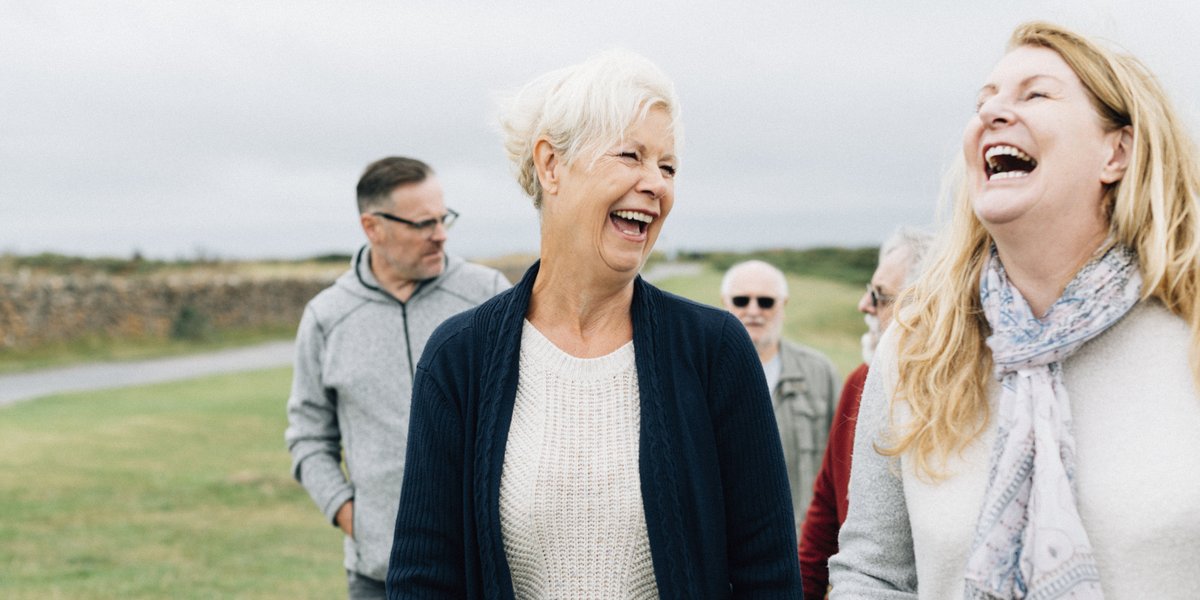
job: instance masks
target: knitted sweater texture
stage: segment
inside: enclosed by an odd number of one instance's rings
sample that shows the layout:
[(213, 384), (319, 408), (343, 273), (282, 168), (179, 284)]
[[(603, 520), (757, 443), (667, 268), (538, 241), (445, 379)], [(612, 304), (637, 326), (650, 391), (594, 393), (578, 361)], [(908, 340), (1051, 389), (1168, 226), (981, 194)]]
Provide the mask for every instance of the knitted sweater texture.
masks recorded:
[[(1109, 600), (1141, 598), (1170, 599), (1200, 599), (1200, 454), (1200, 398), (1190, 370), (1190, 332), (1186, 323), (1152, 299), (1136, 305), (1119, 323), (1087, 343), (1062, 364), (1070, 400), (1076, 446), (1076, 502), (1095, 555), (1105, 597)], [(895, 334), (892, 327), (885, 335), (864, 387), (854, 445), (848, 515), (839, 537), (840, 552), (829, 560), (833, 598), (963, 598), (965, 566), (985, 490), (997, 420), (993, 414), (986, 433), (948, 461), (948, 477), (935, 482), (918, 476), (906, 455), (897, 461), (877, 454), (872, 445), (884, 442), (890, 416), (888, 399), (897, 379)], [(906, 404), (898, 403), (895, 418), (902, 424), (907, 417)], [(1000, 387), (992, 380), (989, 397), (995, 400)]]
[(806, 600), (820, 600), (825, 597), (828, 586), (828, 559), (837, 552), (838, 532), (847, 515), (848, 493), (855, 428), (863, 389), (868, 372), (868, 364), (862, 364), (848, 376), (842, 390), (821, 467), (813, 487), (813, 496), (804, 521), (800, 537), (799, 555)]
[[(762, 369), (744, 328), (729, 313), (661, 292), (639, 278), (635, 280), (631, 314), (638, 387), (638, 475), (654, 573), (661, 598), (801, 598), (801, 589), (790, 498), (780, 442)], [(450, 319), (433, 335), (417, 369), (405, 472), (387, 581), (389, 598), (513, 598), (513, 583), (503, 541), (500, 511), (500, 483), (518, 383), (522, 330), (537, 269), (536, 263), (517, 286), (472, 310)]]
[(639, 404), (635, 358), (632, 342), (599, 358), (578, 358), (563, 352), (527, 321), (522, 335), (519, 382), (505, 455), (500, 487), (500, 511), (504, 544), (516, 595), (523, 598), (603, 598), (654, 599), (657, 595), (638, 474), (638, 448)]

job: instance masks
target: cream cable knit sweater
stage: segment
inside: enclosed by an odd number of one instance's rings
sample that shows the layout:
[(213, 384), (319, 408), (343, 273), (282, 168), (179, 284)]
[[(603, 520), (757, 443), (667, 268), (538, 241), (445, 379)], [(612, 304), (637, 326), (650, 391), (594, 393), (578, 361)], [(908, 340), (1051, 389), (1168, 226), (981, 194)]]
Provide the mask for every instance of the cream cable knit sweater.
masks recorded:
[(526, 320), (522, 334), (518, 386), (502, 472), (500, 490), (500, 514), (504, 546), (517, 598), (658, 598), (639, 480), (639, 393), (632, 341), (603, 358), (579, 359), (559, 350)]
[[(1122, 321), (1079, 349), (1063, 366), (1073, 414), (1076, 443), (1078, 507), (1096, 556), (1105, 597), (1109, 599), (1200, 599), (1200, 401), (1189, 364), (1190, 332), (1186, 323), (1152, 299), (1136, 305)], [(839, 537), (840, 552), (829, 561), (834, 599), (962, 598), (964, 567), (987, 482), (990, 449), (995, 436), (995, 418), (984, 436), (950, 461), (951, 477), (936, 483), (917, 477), (909, 460), (884, 458), (872, 449), (888, 422), (887, 398), (897, 379), (894, 332), (889, 330), (880, 347), (866, 384), (858, 421), (849, 494), (849, 513)]]

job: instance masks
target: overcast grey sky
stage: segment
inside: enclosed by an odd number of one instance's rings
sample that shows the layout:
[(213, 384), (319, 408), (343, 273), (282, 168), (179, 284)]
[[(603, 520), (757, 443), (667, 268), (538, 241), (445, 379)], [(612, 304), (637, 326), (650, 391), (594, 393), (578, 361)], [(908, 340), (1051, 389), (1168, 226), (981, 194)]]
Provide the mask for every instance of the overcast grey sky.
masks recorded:
[(473, 258), (537, 250), (537, 216), (512, 179), (496, 130), (493, 94), (616, 45), (637, 51), (659, 64), (680, 90), (686, 135), (674, 209), (658, 245), (662, 250), (877, 244), (897, 223), (932, 224), (941, 177), (955, 155), (977, 91), (1017, 23), (1043, 17), (1113, 41), (1137, 55), (1159, 76), (1194, 133), (1200, 130), (1200, 9), (1195, 1), (829, 2), (658, 2), (618, 0), (606, 2), (193, 2), (143, 1), (73, 2), (0, 0), (0, 252), (129, 256), (135, 249), (158, 259), (210, 255), (229, 258), (294, 257), (353, 250), (360, 244), (353, 188), (366, 163), (389, 154), (415, 155), (435, 166), (446, 190), (447, 204), (463, 213), (449, 240), (450, 251)]

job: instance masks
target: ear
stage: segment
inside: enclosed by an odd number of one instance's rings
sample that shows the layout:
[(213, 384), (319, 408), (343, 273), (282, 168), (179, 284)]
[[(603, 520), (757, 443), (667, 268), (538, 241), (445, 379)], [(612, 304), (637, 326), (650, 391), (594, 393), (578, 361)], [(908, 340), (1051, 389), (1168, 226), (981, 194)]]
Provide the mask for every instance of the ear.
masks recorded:
[(381, 235), (379, 219), (367, 213), (360, 213), (360, 224), (368, 240), (373, 244), (378, 242), (377, 238)]
[(1103, 168), (1100, 179), (1106, 185), (1114, 183), (1122, 179), (1128, 166), (1129, 157), (1132, 151), (1133, 136), (1131, 126), (1126, 126), (1110, 133), (1110, 145), (1111, 153)]
[(535, 142), (533, 150), (533, 163), (541, 187), (545, 194), (552, 195), (557, 193), (560, 175), (559, 170), (562, 165), (562, 161), (555, 149), (548, 139), (541, 137)]

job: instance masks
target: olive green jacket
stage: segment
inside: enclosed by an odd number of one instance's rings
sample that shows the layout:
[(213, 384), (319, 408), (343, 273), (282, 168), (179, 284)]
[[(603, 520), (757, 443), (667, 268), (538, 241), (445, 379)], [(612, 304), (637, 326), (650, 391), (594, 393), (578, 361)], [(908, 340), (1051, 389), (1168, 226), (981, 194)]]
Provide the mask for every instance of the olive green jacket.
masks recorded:
[(792, 498), (797, 536), (813, 495), (813, 486), (821, 464), (840, 390), (840, 379), (831, 361), (817, 350), (783, 340), (780, 349), (781, 367), (780, 378), (772, 392), (772, 399), (784, 453)]

